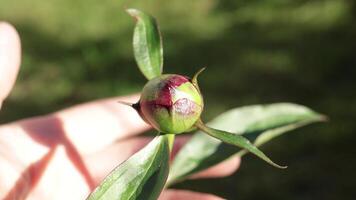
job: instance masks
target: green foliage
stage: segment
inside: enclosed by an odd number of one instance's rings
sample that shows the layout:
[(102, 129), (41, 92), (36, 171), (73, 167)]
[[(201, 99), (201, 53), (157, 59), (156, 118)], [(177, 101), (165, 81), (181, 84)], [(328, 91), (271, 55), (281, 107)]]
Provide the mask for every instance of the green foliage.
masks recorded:
[[(256, 155), (258, 157), (275, 167), (283, 169), (288, 168), (285, 166), (281, 166), (275, 163), (269, 158), (260, 150), (252, 144), (249, 140), (242, 136), (237, 134), (208, 127), (201, 123), (198, 123), (197, 126), (198, 127), (204, 132), (213, 137), (227, 144), (233, 145), (241, 148)], [(194, 152), (192, 153), (196, 153), (198, 152)]]
[[(257, 147), (284, 133), (313, 122), (323, 121), (325, 118), (321, 115), (303, 106), (286, 103), (279, 103), (277, 104), (245, 106), (247, 107), (237, 108), (227, 111), (208, 123), (208, 125), (215, 128), (228, 130), (236, 133), (235, 137), (238, 135), (243, 135), (250, 139)], [(242, 156), (246, 152), (238, 148), (223, 143), (206, 135), (202, 131), (198, 131), (180, 151), (177, 155), (173, 163), (169, 178), (169, 185), (174, 182), (181, 181), (193, 174), (213, 166), (227, 159), (236, 154)]]
[(138, 10), (134, 9), (127, 9), (127, 11), (130, 15), (136, 19), (137, 23), (134, 32), (133, 40), (134, 54), (138, 65), (141, 71), (149, 80), (162, 74), (163, 62), (163, 49), (162, 45), (161, 38), (158, 27), (154, 18)]
[(168, 135), (158, 136), (145, 147), (121, 164), (108, 175), (105, 179), (88, 198), (88, 200), (110, 200), (121, 199), (119, 200), (128, 199), (143, 199), (154, 200), (158, 198), (164, 186), (168, 176), (169, 166), (169, 142)]

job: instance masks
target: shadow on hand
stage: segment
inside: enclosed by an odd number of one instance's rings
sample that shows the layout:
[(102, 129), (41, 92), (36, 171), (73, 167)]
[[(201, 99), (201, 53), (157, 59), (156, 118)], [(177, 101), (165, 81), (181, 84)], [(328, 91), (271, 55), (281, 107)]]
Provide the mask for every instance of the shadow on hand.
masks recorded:
[(35, 187), (40, 180), (44, 173), (48, 165), (52, 159), (57, 147), (61, 145), (64, 146), (66, 153), (70, 160), (81, 175), (82, 175), (90, 189), (93, 190), (95, 186), (94, 182), (91, 175), (82, 158), (78, 150), (66, 135), (64, 130), (62, 124), (61, 120), (56, 117), (52, 116), (43, 116), (45, 117), (40, 117), (29, 120), (20, 121), (19, 124), (30, 137), (35, 141), (50, 148), (49, 152), (36, 162), (27, 167), (23, 172), (16, 182), (13, 187), (8, 193), (4, 199), (5, 200), (14, 200), (25, 199)]

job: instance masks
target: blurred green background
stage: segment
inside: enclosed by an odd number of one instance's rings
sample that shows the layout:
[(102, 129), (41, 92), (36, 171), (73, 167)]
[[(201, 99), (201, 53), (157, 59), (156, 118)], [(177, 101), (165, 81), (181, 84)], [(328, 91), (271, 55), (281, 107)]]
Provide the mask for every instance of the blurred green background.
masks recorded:
[(289, 199), (293, 200), (332, 199), (354, 199), (356, 195), (356, 148), (354, 144), (356, 130), (356, 3), (352, 0), (201, 0), (148, 0), (144, 1), (94, 0), (0, 0), (0, 20), (6, 20), (15, 25), (21, 35), (23, 47), (23, 63), (16, 86), (0, 114), (0, 122), (4, 123), (13, 120), (47, 113), (79, 103), (95, 99), (138, 92), (145, 82), (134, 61), (131, 44), (134, 22), (123, 10), (127, 7), (135, 7), (149, 12), (157, 18), (163, 35), (165, 58), (165, 72), (191, 75), (204, 65), (208, 68), (200, 78), (201, 85), (206, 101), (206, 120), (230, 108), (245, 105), (278, 102), (292, 102), (305, 105), (329, 116), (330, 122), (322, 124), (315, 124), (286, 135), (264, 146), (263, 150), (277, 162), (289, 165), (288, 170), (278, 170), (251, 156), (246, 156), (239, 171), (227, 178), (183, 182), (175, 187), (211, 192), (229, 199)]

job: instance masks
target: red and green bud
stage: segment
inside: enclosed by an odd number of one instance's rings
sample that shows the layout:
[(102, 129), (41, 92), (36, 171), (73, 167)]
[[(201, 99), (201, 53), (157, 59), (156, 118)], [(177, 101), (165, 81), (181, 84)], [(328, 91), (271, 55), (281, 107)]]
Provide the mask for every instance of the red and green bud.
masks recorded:
[(199, 119), (203, 109), (203, 99), (196, 85), (191, 82), (190, 79), (184, 76), (172, 74), (165, 74), (150, 80), (144, 87), (141, 96), (140, 101), (136, 104), (134, 106), (144, 120), (150, 124), (156, 129), (164, 133), (171, 133), (176, 134), (185, 132), (191, 129), (198, 119)]

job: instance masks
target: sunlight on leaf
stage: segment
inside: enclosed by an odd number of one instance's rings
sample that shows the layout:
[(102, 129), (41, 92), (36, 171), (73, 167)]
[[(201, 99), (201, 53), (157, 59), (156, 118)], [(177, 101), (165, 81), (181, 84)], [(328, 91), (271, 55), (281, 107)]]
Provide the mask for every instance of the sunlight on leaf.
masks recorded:
[(155, 19), (151, 16), (141, 11), (134, 9), (127, 9), (127, 11), (130, 15), (136, 19), (136, 25), (134, 31), (133, 42), (133, 46), (135, 58), (140, 70), (145, 76), (149, 80), (153, 78), (162, 74), (163, 64), (163, 50), (161, 38), (157, 23)]
[(155, 138), (146, 146), (127, 160), (121, 164), (108, 175), (104, 180), (93, 192), (88, 198), (88, 200), (114, 200), (118, 199), (122, 200), (149, 199), (156, 200), (162, 191), (168, 177), (169, 165), (169, 152), (168, 135), (162, 135)]
[(288, 167), (285, 166), (281, 166), (275, 163), (269, 158), (260, 150), (255, 146), (247, 139), (244, 137), (240, 135), (212, 128), (208, 127), (201, 123), (198, 123), (197, 126), (198, 128), (206, 133), (211, 136), (224, 142), (228, 144), (234, 145), (241, 148), (254, 154), (263, 160), (275, 167), (283, 169)]

